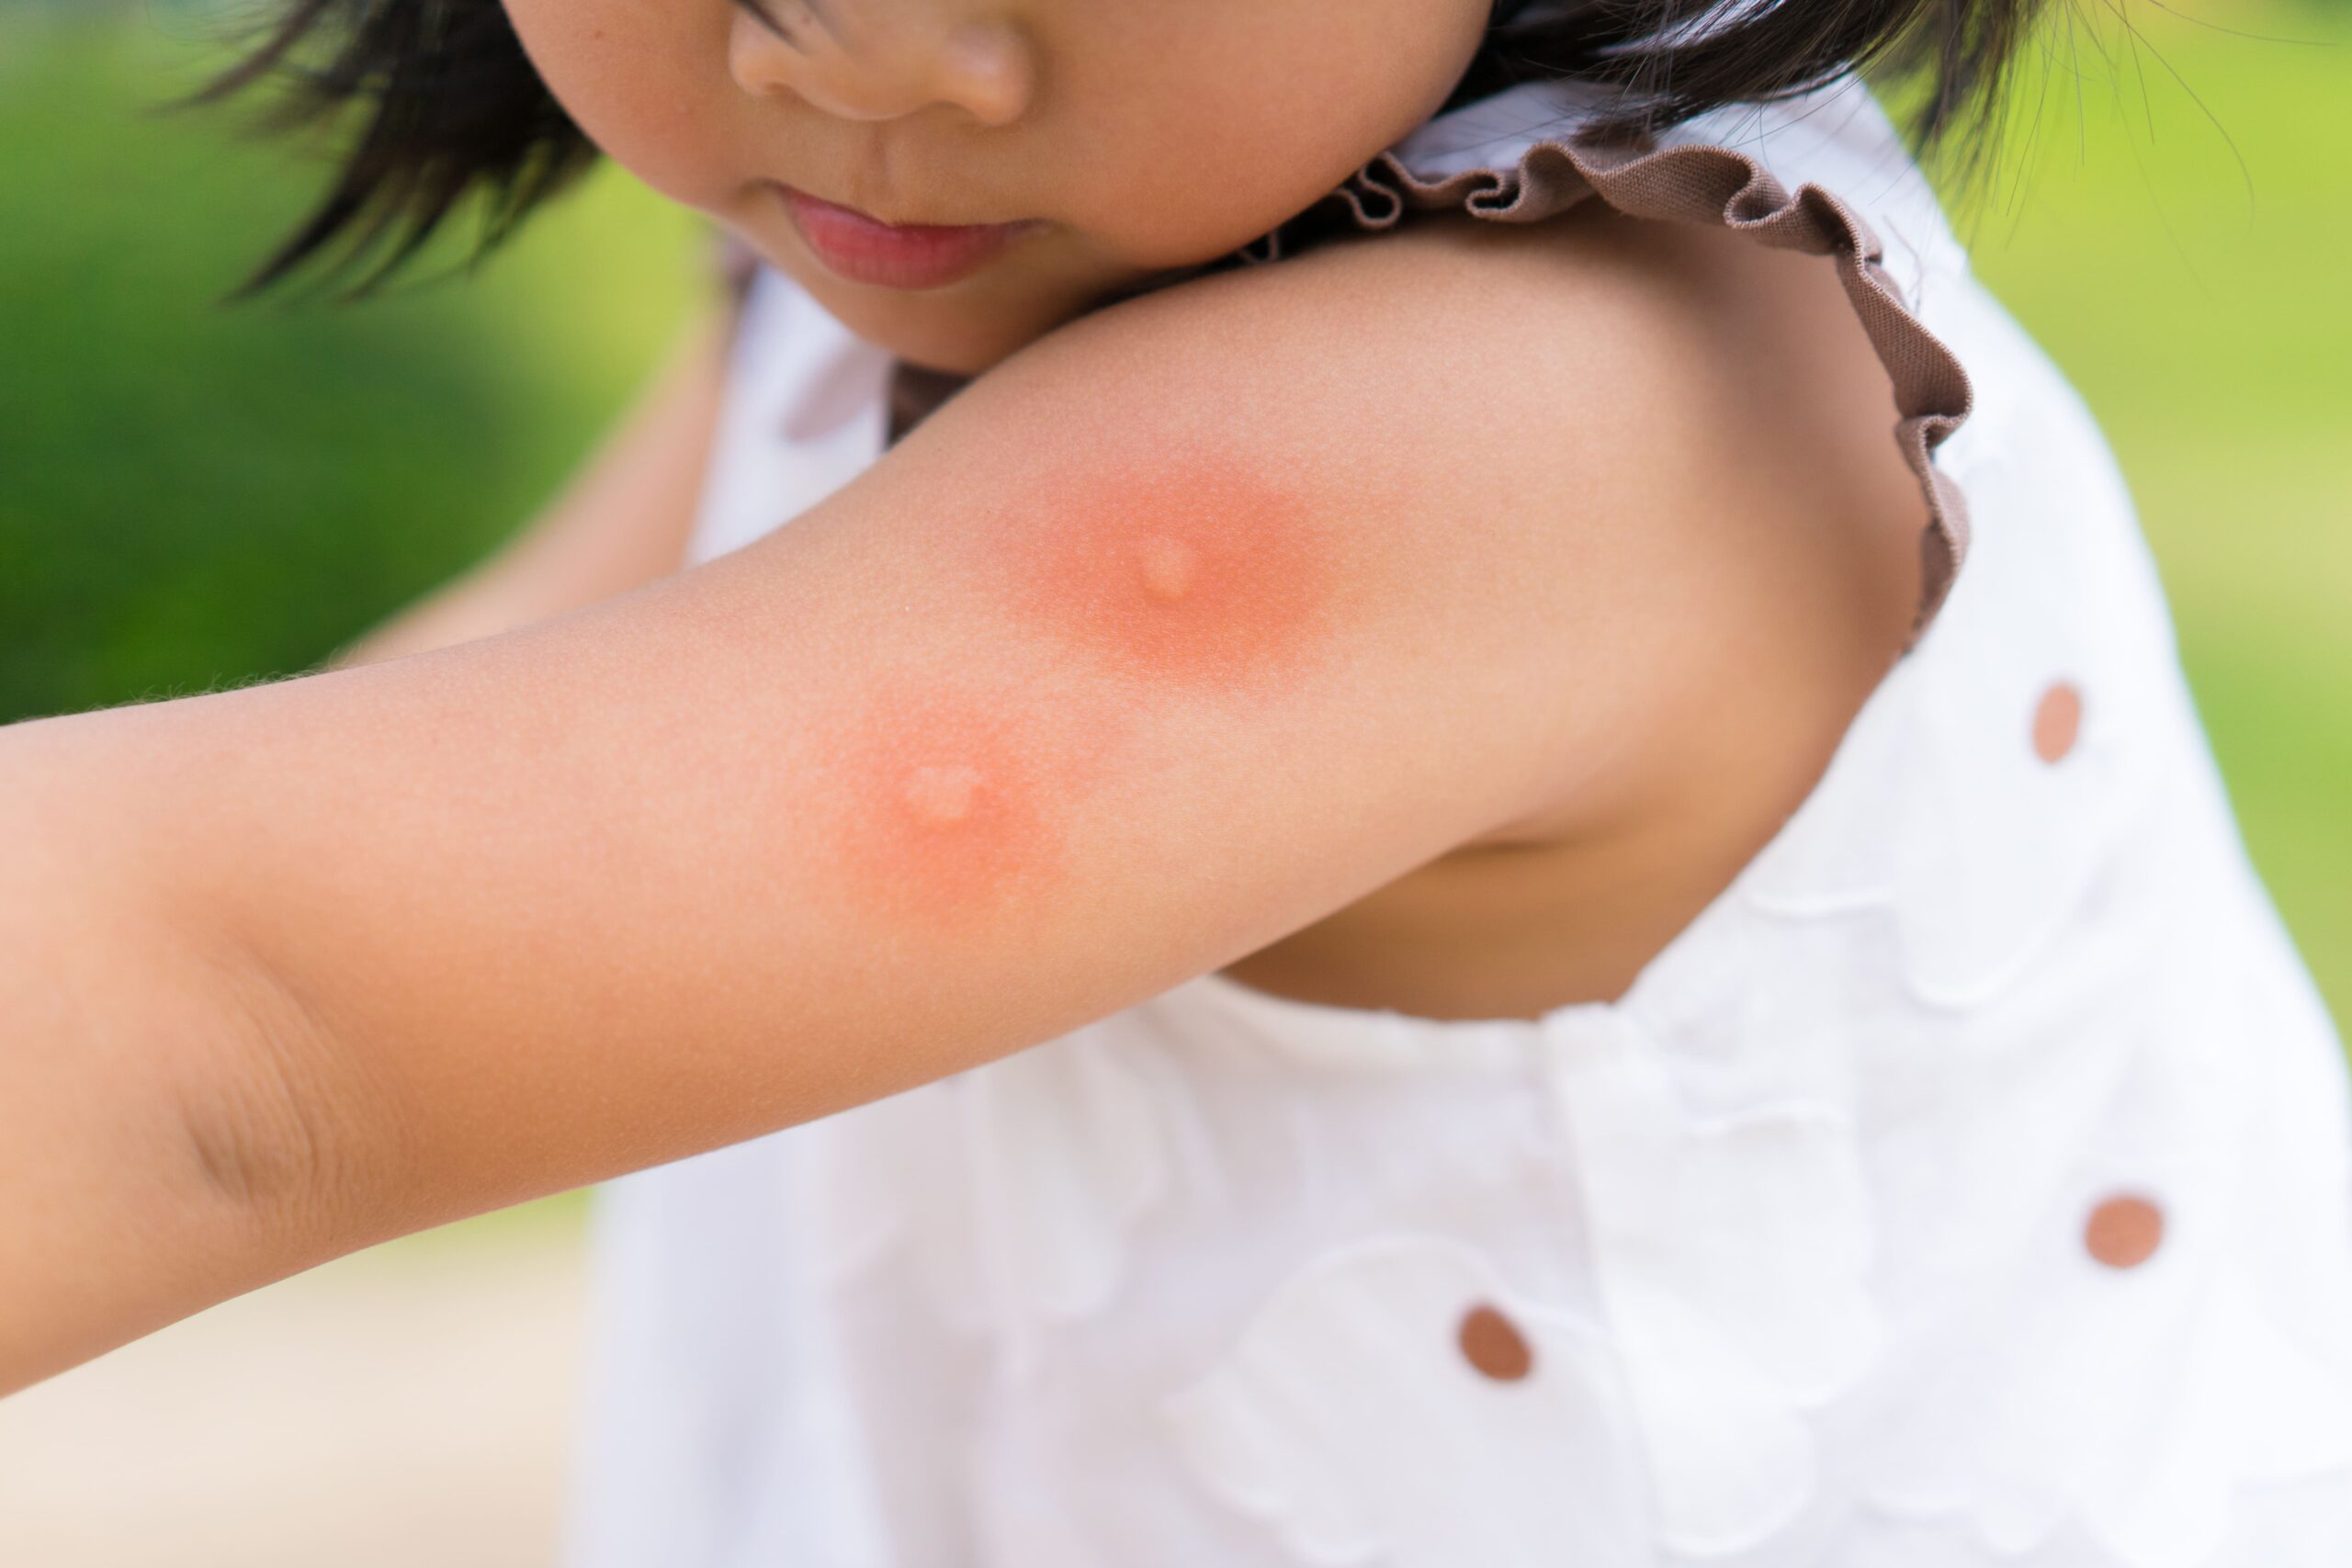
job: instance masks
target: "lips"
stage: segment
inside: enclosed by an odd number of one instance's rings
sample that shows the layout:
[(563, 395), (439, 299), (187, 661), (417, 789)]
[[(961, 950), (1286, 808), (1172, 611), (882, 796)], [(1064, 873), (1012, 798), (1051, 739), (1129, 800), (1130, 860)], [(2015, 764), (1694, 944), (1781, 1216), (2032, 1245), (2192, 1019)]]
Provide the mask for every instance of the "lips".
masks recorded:
[(847, 281), (897, 289), (916, 290), (945, 287), (978, 270), (1018, 237), (1036, 225), (1033, 222), (961, 226), (887, 224), (854, 209), (838, 206), (781, 184), (775, 185), (799, 235), (821, 265)]

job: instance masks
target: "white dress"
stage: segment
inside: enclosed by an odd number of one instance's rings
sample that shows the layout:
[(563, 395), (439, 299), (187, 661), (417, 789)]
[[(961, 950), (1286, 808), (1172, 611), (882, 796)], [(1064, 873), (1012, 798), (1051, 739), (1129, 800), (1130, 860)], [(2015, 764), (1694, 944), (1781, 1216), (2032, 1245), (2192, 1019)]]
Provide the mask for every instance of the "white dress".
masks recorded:
[[(1595, 193), (1630, 210), (1714, 219), (1837, 258), (1905, 403), (1900, 432), (1938, 502), (1929, 558), (1960, 568), (1940, 611), (1860, 713), (1816, 790), (1776, 839), (1616, 1003), (1566, 1005), (1538, 1021), (1444, 1021), (1283, 1000), (1212, 974), (1057, 1041), (869, 1107), (610, 1184), (597, 1204), (596, 1349), (574, 1483), (569, 1568), (1513, 1568), (1718, 1563), (1729, 1568), (2338, 1568), (2352, 1562), (2352, 1102), (2331, 1023), (2246, 860), (2182, 679), (2157, 580), (2113, 460), (2075, 394), (1981, 287), (1878, 107), (1849, 82), (1779, 108), (1719, 112), (1661, 139), (1701, 152), (1622, 178), (1601, 154), (1567, 152), (1575, 95), (1527, 86), (1432, 121), (1350, 185), (1357, 221), (1451, 201), (1512, 221)], [(752, 284), (695, 556), (736, 548), (843, 483), (882, 450), (889, 363), (767, 270)]]

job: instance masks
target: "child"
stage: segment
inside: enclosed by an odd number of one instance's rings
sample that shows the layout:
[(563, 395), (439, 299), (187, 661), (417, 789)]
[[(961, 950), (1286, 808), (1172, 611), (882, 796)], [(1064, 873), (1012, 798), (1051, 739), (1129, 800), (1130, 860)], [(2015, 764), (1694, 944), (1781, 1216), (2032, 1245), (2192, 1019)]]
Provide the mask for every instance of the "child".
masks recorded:
[[(2024, 26), (2014, 1), (1500, 6), (1483, 0), (300, 0), (255, 71), (309, 36), (337, 43), (311, 99), (371, 114), (338, 194), (264, 276), (349, 232), (413, 232), (484, 183), (521, 211), (599, 150), (736, 235), (751, 258), (718, 404), (715, 355), (691, 353), (557, 526), (322, 675), (0, 734), (11, 838), (0, 946), (0, 1387), (29, 1381), (214, 1301), (379, 1238), (621, 1172), (600, 1209), (601, 1338), (570, 1560), (618, 1564), (1155, 1564), (2321, 1565), (2352, 1561), (2352, 1145), (2336, 1040), (2235, 839), (2120, 478), (2067, 386), (1978, 286), (1900, 140), (1848, 67), (1925, 59), (1925, 131), (1963, 135)], [(699, 497), (683, 572), (655, 546)]]

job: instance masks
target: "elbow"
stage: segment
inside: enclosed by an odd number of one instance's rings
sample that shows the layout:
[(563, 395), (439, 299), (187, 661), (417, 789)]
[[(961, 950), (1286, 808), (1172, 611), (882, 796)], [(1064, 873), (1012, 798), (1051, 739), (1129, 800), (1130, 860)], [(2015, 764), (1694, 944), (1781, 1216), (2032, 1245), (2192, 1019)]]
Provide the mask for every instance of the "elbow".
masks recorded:
[(0, 731), (0, 818), (11, 838), (0, 859), (0, 1391), (50, 1374), (202, 1308), (363, 1244), (380, 1215), (396, 1123), (368, 1094), (350, 1044), (179, 872), (177, 823), (143, 793), (144, 774), (108, 737), (152, 738), (145, 727), (107, 715)]
[(169, 1087), (175, 1179), (197, 1206), (224, 1213), (264, 1247), (295, 1267), (353, 1248), (368, 1237), (373, 1194), (380, 1191), (388, 1145), (376, 1097), (369, 1095), (333, 1032), (294, 988), (254, 961), (212, 963), (219, 1006), (205, 1010), (222, 1021), (214, 1039), (175, 1058)]

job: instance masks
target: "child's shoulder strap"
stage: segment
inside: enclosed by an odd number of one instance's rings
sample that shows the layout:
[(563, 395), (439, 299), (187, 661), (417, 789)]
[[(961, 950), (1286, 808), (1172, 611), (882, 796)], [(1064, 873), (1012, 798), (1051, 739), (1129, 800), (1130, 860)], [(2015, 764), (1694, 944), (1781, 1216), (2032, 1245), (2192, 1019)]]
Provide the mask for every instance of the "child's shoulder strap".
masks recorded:
[[(1657, 137), (1606, 141), (1586, 133), (1591, 101), (1577, 83), (1532, 83), (1438, 119), (1363, 167), (1333, 195), (1357, 229), (1387, 230), (1413, 211), (1448, 209), (1498, 222), (1532, 223), (1555, 215), (1592, 197), (1631, 217), (1722, 227), (1767, 245), (1833, 257), (1849, 299), (1889, 377), (1898, 414), (1894, 439), (1924, 490), (1930, 518), (1922, 540), (1923, 592), (1912, 633), (1915, 643), (1940, 607), (1968, 551), (1969, 525), (1963, 493), (1934, 463), (1935, 451), (1967, 418), (1974, 402), (1970, 378), (1956, 355), (1922, 322), (1913, 305), (1930, 269), (1959, 271), (1966, 265), (1923, 177), (1865, 87), (1850, 77), (1786, 104), (1742, 107), (1696, 119)], [(1904, 247), (1894, 258), (1858, 205), (1819, 182), (1868, 186), (1876, 209), (1899, 222)], [(1281, 254), (1281, 233), (1261, 242), (1254, 260)]]

